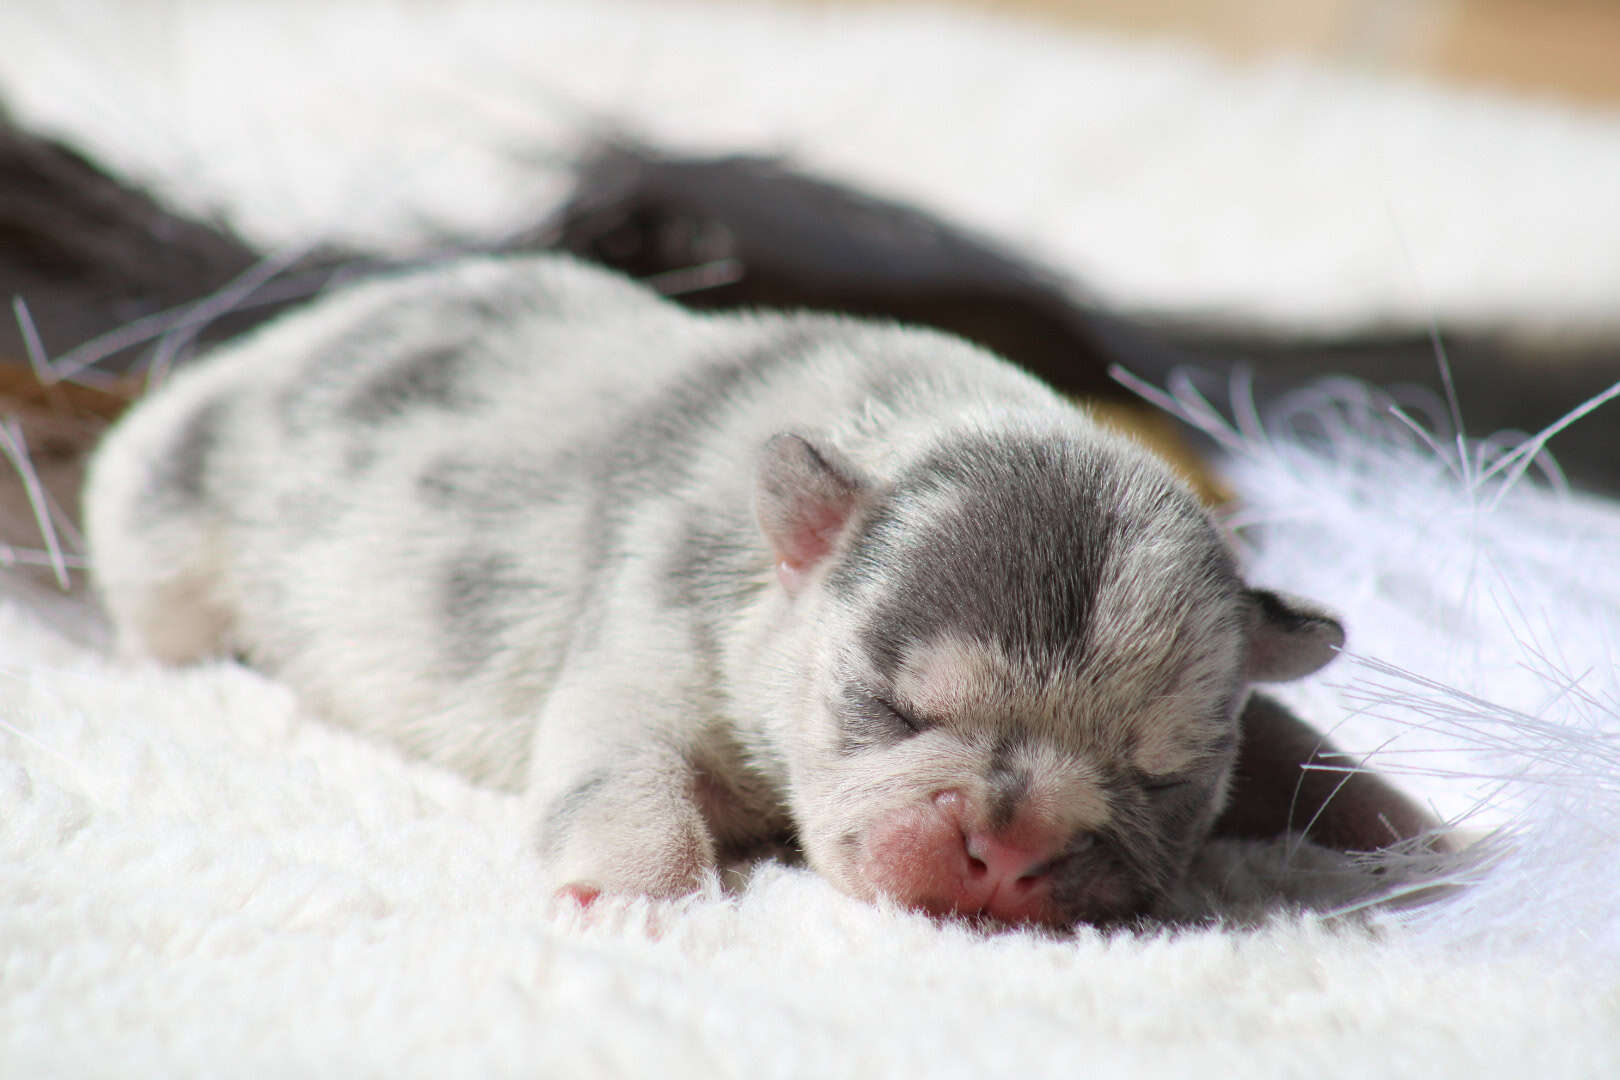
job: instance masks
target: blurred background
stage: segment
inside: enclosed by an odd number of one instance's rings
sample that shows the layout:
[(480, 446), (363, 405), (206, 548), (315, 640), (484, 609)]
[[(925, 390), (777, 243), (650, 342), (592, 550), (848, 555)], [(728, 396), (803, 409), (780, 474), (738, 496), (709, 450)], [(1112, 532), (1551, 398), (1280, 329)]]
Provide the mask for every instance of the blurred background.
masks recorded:
[[(946, 0), (958, 7), (1025, 13), (1032, 17), (1124, 32), (1192, 40), (1235, 59), (1288, 55), (1386, 74), (1409, 74), (1454, 83), (1603, 106), (1620, 106), (1620, 3), (1615, 0)], [(814, 6), (935, 3), (939, 0), (800, 0)]]
[[(1225, 116), (1225, 99), (1206, 96), (1175, 100), (1165, 113), (1153, 112), (1151, 92), (1128, 101), (1103, 100), (1076, 127), (1091, 133), (1041, 147), (1045, 129), (1021, 142), (1021, 125), (982, 156), (1032, 161), (1074, 190), (1074, 206), (1048, 208), (1074, 210), (1063, 216), (1062, 231), (1041, 211), (1015, 167), (979, 168), (972, 155), (945, 149), (929, 159), (937, 168), (913, 167), (919, 151), (931, 151), (930, 142), (949, 142), (957, 129), (971, 131), (1021, 90), (1020, 86), (985, 86), (982, 79), (960, 78), (960, 109), (969, 96), (983, 96), (982, 107), (960, 124), (942, 119), (939, 130), (882, 128), (915, 139), (914, 144), (887, 147), (869, 124), (865, 97), (842, 96), (838, 78), (821, 87), (804, 72), (828, 57), (838, 57), (849, 19), (808, 19), (806, 48), (795, 52), (801, 41), (781, 48), (783, 90), (737, 106), (715, 97), (707, 77), (722, 85), (750, 69), (750, 57), (725, 57), (723, 50), (746, 53), (748, 44), (776, 63), (777, 49), (757, 49), (764, 37), (753, 37), (743, 28), (736, 35), (697, 33), (715, 40), (742, 42), (744, 50), (685, 38), (656, 5), (630, 5), (633, 17), (611, 4), (579, 5), (591, 19), (603, 19), (601, 38), (589, 52), (600, 71), (568, 69), (584, 86), (607, 86), (599, 95), (611, 108), (669, 80), (669, 89), (646, 95), (656, 106), (645, 115), (688, 121), (707, 110), (730, 120), (708, 126), (696, 122), (687, 132), (705, 134), (708, 143), (745, 149), (777, 149), (782, 132), (799, 124), (793, 140), (808, 141), (819, 151), (830, 176), (868, 177), (879, 192), (888, 180), (927, 180), (929, 172), (963, 172), (952, 188), (916, 188), (926, 203), (930, 197), (972, 193), (974, 201), (954, 205), (945, 198), (934, 203), (961, 212), (961, 220), (983, 220), (988, 231), (1037, 254), (1122, 250), (1118, 235), (1146, 230), (1130, 245), (1148, 252), (1141, 260), (1131, 252), (1130, 274), (1110, 279), (1154, 285), (1145, 292), (1113, 287), (1113, 292), (1149, 315), (1154, 338), (1210, 364), (1217, 385), (1233, 364), (1244, 364), (1257, 374), (1257, 392), (1264, 401), (1326, 372), (1344, 372), (1386, 388), (1393, 383), (1437, 389), (1435, 346), (1423, 317), (1434, 317), (1456, 372), (1456, 385), (1473, 431), (1540, 430), (1620, 379), (1620, 322), (1606, 321), (1597, 332), (1575, 334), (1558, 317), (1559, 308), (1536, 324), (1483, 314), (1465, 322), (1448, 319), (1447, 296), (1473, 296), (1476, 266), (1504, 264), (1497, 252), (1527, 232), (1537, 236), (1537, 250), (1548, 254), (1545, 264), (1513, 264), (1513, 295), (1536, 292), (1542, 282), (1569, 280), (1562, 271), (1582, 260), (1571, 255), (1571, 240), (1583, 240), (1590, 249), (1614, 249), (1584, 219), (1550, 218), (1541, 211), (1556, 204), (1612, 206), (1604, 174), (1620, 157), (1581, 159), (1552, 154), (1537, 162), (1542, 142), (1502, 142), (1522, 128), (1496, 128), (1476, 110), (1477, 102), (1448, 102), (1446, 110), (1416, 116), (1413, 141), (1403, 142), (1403, 133), (1392, 134), (1389, 166), (1393, 173), (1427, 156), (1434, 146), (1435, 168), (1405, 179), (1413, 189), (1432, 188), (1434, 201), (1412, 206), (1451, 210), (1456, 204), (1481, 203), (1471, 214), (1428, 214), (1400, 203), (1390, 187), (1367, 182), (1380, 168), (1357, 158), (1379, 159), (1379, 153), (1360, 154), (1379, 113), (1334, 112), (1345, 97), (1353, 97), (1356, 87), (1287, 78), (1246, 91), (1255, 96), (1254, 114), (1229, 123)], [(1400, 84), (1405, 78), (1555, 105), (1545, 113), (1586, 113), (1591, 129), (1620, 120), (1620, 0), (731, 0), (733, 6), (713, 5), (723, 16), (755, 7), (754, 16), (771, 6), (797, 6), (818, 12), (952, 8), (983, 12), (1033, 25), (1170, 41), (1192, 47), (1170, 57), (1209, 78), (1221, 77), (1199, 65), (1206, 54), (1256, 66), (1286, 57), (1285, 69), (1320, 67), (1369, 75)], [(40, 157), (29, 142), (19, 142), (15, 177), (0, 170), (0, 270), (6, 257), (23, 262), (13, 286), (0, 273), (0, 301), (12, 293), (28, 293), (43, 339), (60, 348), (104, 332), (108, 325), (47, 325), (51, 298), (28, 276), (79, 259), (115, 274), (147, 276), (134, 288), (122, 278), (102, 291), (91, 290), (88, 275), (67, 275), (60, 308), (120, 326), (153, 308), (171, 308), (210, 292), (262, 256), (234, 236), (216, 236), (212, 203), (193, 205), (188, 243), (177, 243), (179, 225), (165, 217), (165, 208), (126, 198), (122, 212), (138, 242), (164, 234), (164, 245), (118, 262), (99, 250), (65, 249), (65, 239), (78, 243), (80, 235), (66, 226), (44, 236), (48, 250), (63, 257), (24, 260), (16, 229), (6, 232), (8, 220), (36, 225), (43, 219), (27, 199), (15, 198), (6, 210), (5, 196), (37, 194), (40, 204), (60, 206), (60, 193), (72, 183), (83, 190), (83, 207), (90, 225), (104, 223), (99, 215), (106, 189), (123, 179), (165, 174), (162, 168), (128, 170), (118, 156), (76, 163), (60, 154)], [(238, 147), (212, 156), (209, 166), (225, 162), (213, 180), (214, 186), (197, 185), (215, 199), (219, 191), (268, 191), (261, 205), (274, 207), (275, 218), (298, 208), (298, 198), (279, 198), (273, 176), (282, 175), (290, 186), (298, 175), (310, 176), (308, 191), (343, 189), (342, 164), (331, 165), (351, 148), (347, 141), (369, 147), (378, 161), (416, 170), (442, 147), (431, 146), (411, 159), (410, 151), (381, 143), (371, 147), (359, 127), (322, 144), (328, 102), (319, 102), (319, 110), (302, 107), (297, 98), (275, 104), (274, 93), (244, 121), (239, 112), (219, 110), (220, 130), (205, 127), (207, 101), (221, 92), (195, 88), (185, 100), (186, 114), (173, 127), (178, 139), (214, 138), (218, 146)], [(1292, 266), (1286, 259), (1325, 240), (1312, 280), (1328, 287), (1302, 293), (1305, 302), (1284, 308), (1291, 322), (1276, 323), (1277, 304), (1252, 304), (1229, 315), (1217, 301), (1244, 296), (1243, 287), (1188, 295), (1183, 308), (1155, 301), (1157, 282), (1168, 280), (1157, 270), (1158, 263), (1186, 265), (1189, 277), (1197, 277), (1200, 267), (1217, 258), (1221, 266), (1279, 259), (1274, 266)], [(105, 401), (73, 385), (50, 385), (48, 396), (36, 384), (21, 329), (0, 318), (0, 417), (7, 401), (36, 406), (49, 396), (49, 410), (38, 423), (62, 432), (63, 458), (89, 438), (63, 418), (71, 410), (85, 410), (97, 421), (122, 407), (124, 388)], [(1620, 493), (1620, 453), (1614, 451), (1614, 402), (1605, 413), (1560, 435), (1552, 447), (1578, 486)], [(156, 0), (153, 11), (171, 10), (172, 18), (151, 18), (152, 56), (184, 58), (194, 66), (165, 65), (160, 78), (125, 73), (126, 86), (206, 86), (206, 55), (183, 31), (185, 3)], [(907, 84), (904, 65), (875, 64), (892, 80), (861, 83), (884, 94), (873, 109), (885, 121), (903, 115), (950, 117), (949, 107), (937, 107), (941, 83)], [(327, 53), (309, 46), (302, 23), (321, 24), (327, 31), (342, 31), (342, 23), (321, 23), (309, 4), (308, 18), (298, 15), (301, 6), (287, 2), (287, 34), (280, 46), (303, 58), (300, 77), (319, 71), (319, 56), (366, 62), (369, 51), (326, 44)], [(63, 4), (56, 18), (39, 20), (74, 46), (69, 50), (96, 57), (96, 50), (82, 49), (97, 23), (118, 24), (118, 18), (82, 19), (83, 10)], [(403, 34), (416, 19), (427, 19), (455, 3), (394, 0), (394, 3), (350, 5), (358, 11), (398, 11), (399, 19), (388, 25)], [(1344, 280), (1350, 291), (1365, 297), (1366, 318), (1343, 320), (1312, 308), (1333, 293), (1332, 284)], [(1450, 283), (1450, 292), (1430, 298), (1428, 289), (1414, 287), (1418, 272), (1390, 254), (1409, 238), (1429, 275)], [(1599, 313), (1610, 311), (1615, 269), (1612, 260), (1586, 276)], [(1490, 169), (1508, 176), (1489, 191), (1514, 194), (1516, 201), (1494, 201), (1455, 181)], [(1475, 172), (1452, 172), (1445, 156), (1471, 139), (1488, 145), (1495, 155), (1465, 155)], [(224, 25), (236, 10), (245, 18), (254, 5), (214, 7), (194, 2), (193, 24), (204, 10)], [(1162, 58), (1141, 62), (1151, 50), (1134, 49), (1135, 39), (1119, 64), (1134, 77), (1137, 66), (1160, 65)], [(443, 61), (427, 39), (412, 39), (400, 56)], [(227, 141), (257, 124), (276, 133), (253, 147)], [(1459, 222), (1460, 237), (1422, 231), (1431, 216)], [(1143, 77), (1163, 79), (1166, 95), (1203, 83), (1179, 83), (1160, 67)], [(1312, 142), (1301, 134), (1301, 120), (1325, 117), (1325, 130)], [(53, 0), (0, 0), (0, 16), (8, 15), (4, 5), (56, 9)], [(1552, 151), (1563, 151), (1561, 125), (1539, 125)], [(544, 53), (539, 39), (513, 52), (522, 61), (546, 70), (543, 60), (534, 60), (529, 49)], [(1288, 280), (1289, 270), (1244, 271), (1245, 280)], [(119, 143), (124, 130), (145, 131), (140, 122), (99, 125), (118, 135), (103, 146)], [(157, 254), (196, 256), (197, 267), (160, 264)], [(117, 108), (79, 110), (79, 124), (117, 114)], [(143, 52), (115, 38), (110, 57), (121, 59)], [(1161, 374), (1145, 356), (1128, 356), (1133, 370)], [(132, 306), (106, 306), (102, 292), (125, 301), (125, 291), (136, 293)], [(541, 19), (544, 5), (514, 5), (515, 13)], [(1092, 264), (1073, 264), (1084, 285), (1093, 285)], [(1476, 222), (1503, 223), (1511, 235), (1499, 238)], [(1183, 183), (1183, 173), (1197, 173), (1213, 192), (1205, 198), (1205, 187)], [(141, 160), (142, 142), (160, 144), (160, 136), (138, 139), (128, 160)], [(1218, 219), (1211, 231), (1182, 227), (1194, 219)], [(1314, 92), (1310, 105), (1293, 112), (1294, 95)], [(12, 60), (20, 70), (28, 68), (28, 41)], [(808, 83), (829, 99), (824, 106), (799, 88)], [(1015, 191), (1017, 198), (1002, 199), (999, 193), (986, 204), (981, 191)], [(1062, 237), (1082, 236), (1088, 244), (1064, 249)], [(395, 100), (382, 99), (380, 117), (395, 115)], [(852, 164), (873, 167), (871, 173), (849, 173), (837, 167)], [(712, 138), (715, 130), (743, 133), (731, 142)], [(1071, 382), (1065, 389), (1095, 393), (1098, 386)], [(802, 113), (824, 118), (813, 123), (783, 120)], [(167, 176), (191, 176), (191, 167), (168, 167)], [(1395, 319), (1392, 314), (1421, 308), (1421, 318)], [(1297, 169), (1264, 177), (1265, 164)], [(986, 342), (1038, 369), (1001, 342)], [(1458, 130), (1464, 137), (1450, 146), (1435, 146)], [(1097, 113), (1119, 109), (1119, 118), (1099, 121)], [(1345, 235), (1372, 236), (1346, 245), (1337, 242)], [(509, 37), (525, 40), (525, 30), (514, 25)], [(112, 177), (93, 172), (100, 164), (110, 165)], [(1343, 138), (1332, 123), (1345, 123), (1350, 138)], [(1223, 270), (1205, 270), (1204, 280), (1223, 276)], [(50, 440), (34, 440), (37, 449), (50, 450)], [(40, 78), (58, 78), (42, 64)], [(1320, 168), (1306, 166), (1321, 156), (1327, 163)], [(1165, 123), (1166, 131), (1153, 131), (1149, 123)], [(1620, 176), (1612, 178), (1612, 189), (1620, 194)], [(1081, 143), (1093, 139), (1094, 156)], [(1118, 210), (1134, 201), (1132, 215)], [(5, 19), (0, 18), (0, 39), (5, 39)], [(247, 63), (248, 51), (232, 60)], [(272, 176), (269, 185), (258, 185), (263, 176)], [(662, 39), (664, 64), (657, 63)], [(257, 70), (266, 79), (275, 69)], [(1150, 185), (1138, 200), (1139, 185)], [(1267, 185), (1252, 185), (1251, 180), (1267, 180)]]

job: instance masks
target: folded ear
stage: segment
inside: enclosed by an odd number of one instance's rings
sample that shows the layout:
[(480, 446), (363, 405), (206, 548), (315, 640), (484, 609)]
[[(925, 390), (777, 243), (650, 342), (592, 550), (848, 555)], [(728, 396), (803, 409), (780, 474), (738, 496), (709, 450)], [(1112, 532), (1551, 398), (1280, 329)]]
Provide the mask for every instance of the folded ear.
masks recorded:
[(758, 469), (755, 502), (756, 519), (775, 557), (780, 580), (790, 591), (799, 588), (805, 575), (832, 551), (855, 512), (867, 499), (869, 487), (856, 470), (831, 448), (819, 447), (797, 434), (774, 435), (763, 447)]
[(1242, 737), (1228, 804), (1213, 829), (1216, 836), (1261, 840), (1292, 832), (1301, 833), (1318, 844), (1343, 851), (1372, 851), (1418, 837), (1430, 837), (1430, 847), (1444, 850), (1443, 822), (1373, 772), (1349, 771), (1357, 762), (1343, 755), (1334, 744), (1273, 699), (1253, 693), (1241, 717)]
[(1277, 592), (1249, 589), (1246, 596), (1249, 609), (1249, 636), (1246, 675), (1250, 681), (1268, 682), (1293, 680), (1314, 672), (1332, 660), (1345, 641), (1344, 627), (1332, 614), (1306, 600)]

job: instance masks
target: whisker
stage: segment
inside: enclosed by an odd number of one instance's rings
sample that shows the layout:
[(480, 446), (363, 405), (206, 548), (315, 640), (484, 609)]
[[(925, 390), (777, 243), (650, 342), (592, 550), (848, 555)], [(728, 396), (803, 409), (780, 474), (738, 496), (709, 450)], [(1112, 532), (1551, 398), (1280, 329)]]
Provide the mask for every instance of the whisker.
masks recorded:
[(63, 550), (57, 536), (53, 518), (43, 487), (30, 457), (23, 432), (15, 419), (9, 417), (0, 422), (0, 451), (10, 462), (21, 480), (38, 528), (49, 555), (49, 562), (59, 586), (63, 591), (70, 590), (71, 586)]

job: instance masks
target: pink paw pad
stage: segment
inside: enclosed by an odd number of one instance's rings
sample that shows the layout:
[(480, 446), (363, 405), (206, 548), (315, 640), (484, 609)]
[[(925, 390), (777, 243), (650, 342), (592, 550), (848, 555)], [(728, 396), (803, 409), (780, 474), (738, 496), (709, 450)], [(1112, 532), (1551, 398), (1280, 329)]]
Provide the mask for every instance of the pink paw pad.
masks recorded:
[(564, 885), (557, 890), (556, 894), (559, 898), (571, 901), (580, 908), (588, 911), (601, 897), (601, 890), (594, 886), (575, 882)]

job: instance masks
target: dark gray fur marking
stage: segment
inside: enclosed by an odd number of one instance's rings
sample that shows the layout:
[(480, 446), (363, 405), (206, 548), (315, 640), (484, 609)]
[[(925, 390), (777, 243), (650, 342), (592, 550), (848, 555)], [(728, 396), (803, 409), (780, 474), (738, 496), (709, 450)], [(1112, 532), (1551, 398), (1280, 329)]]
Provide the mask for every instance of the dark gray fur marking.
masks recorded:
[(308, 350), (309, 359), (302, 363), (301, 377), (288, 383), (276, 395), (275, 410), (288, 434), (296, 436), (324, 426), (334, 412), (340, 412), (356, 384), (368, 372), (389, 364), (389, 343), (403, 339), (407, 335), (406, 313), (396, 300), (395, 305), (375, 314), (361, 324), (338, 332)]
[(450, 656), (465, 675), (481, 667), (502, 636), (520, 617), (521, 594), (548, 587), (520, 574), (517, 561), (512, 555), (474, 547), (448, 563), (440, 592), (441, 613), (444, 621), (446, 642)]
[(1157, 893), (1169, 887), (1184, 864), (1190, 824), (1208, 805), (1208, 785), (1216, 778), (1208, 774), (1188, 786), (1168, 792), (1157, 798), (1141, 790), (1135, 778), (1121, 776), (1108, 785), (1112, 818), (1095, 836), (1112, 855), (1113, 859), (1149, 892)]
[(1249, 589), (1248, 593), (1259, 606), (1263, 619), (1290, 634), (1303, 633), (1314, 628), (1337, 625), (1333, 619), (1297, 609), (1288, 604), (1273, 591), (1262, 589)]
[(166, 453), (158, 458), (152, 479), (152, 493), (171, 504), (175, 501), (194, 503), (202, 500), (206, 492), (206, 480), (209, 458), (220, 442), (220, 435), (229, 411), (226, 401), (216, 399), (202, 403), (184, 421)]
[(464, 286), (464, 292), (451, 292), (437, 298), (443, 313), (442, 321), (446, 324), (484, 326), (509, 324), (518, 319), (559, 312), (555, 296), (537, 289), (527, 280), (502, 280), (494, 283), (486, 281)]
[(702, 674), (704, 695), (716, 699), (720, 698), (722, 622), (728, 612), (738, 610), (769, 584), (760, 572), (763, 568), (759, 544), (738, 539), (755, 535), (749, 523), (739, 523), (711, 506), (691, 508), (683, 517), (677, 538), (658, 578), (662, 601), (670, 607), (690, 613), (692, 651)]
[(377, 455), (376, 449), (368, 443), (355, 442), (347, 447), (344, 454), (344, 469), (351, 476), (365, 471), (375, 462)]
[[(1091, 614), (1109, 553), (1132, 543), (1168, 518), (1181, 517), (1188, 528), (1207, 534), (1203, 565), (1189, 566), (1185, 572), (1238, 583), (1235, 567), (1195, 502), (1166, 482), (1156, 490), (1143, 478), (1129, 478), (1099, 465), (1083, 447), (1024, 436), (964, 438), (945, 445), (901, 478), (890, 498), (868, 515), (848, 557), (834, 575), (833, 586), (847, 597), (865, 580), (886, 580), (885, 602), (871, 614), (864, 632), (865, 644), (886, 674), (893, 674), (907, 648), (948, 633), (993, 643), (1044, 668), (1083, 665), (1088, 652)], [(924, 533), (907, 526), (908, 509), (934, 490), (955, 492), (962, 502), (953, 519)], [(1121, 489), (1127, 482), (1136, 486), (1128, 499)]]
[(540, 852), (543, 858), (554, 858), (560, 850), (573, 819), (612, 778), (607, 769), (598, 769), (590, 772), (547, 806), (541, 817), (540, 833)]
[(496, 321), (485, 318), (469, 328), (466, 315), (453, 297), (434, 297), (427, 305), (419, 298), (400, 295), (358, 324), (338, 331), (310, 347), (300, 375), (277, 394), (276, 409), (288, 434), (295, 436), (324, 426), (335, 418), (370, 424), (384, 422), (420, 406), (457, 407), (471, 403), (467, 382), (460, 374), (487, 350), (483, 339)]
[(992, 751), (986, 778), (991, 793), (988, 804), (990, 824), (993, 829), (1003, 829), (1012, 823), (1020, 803), (1029, 792), (1031, 777), (1029, 770), (1012, 765), (1012, 760), (1019, 747), (1018, 740), (1012, 737), (1002, 737)]
[(917, 733), (916, 729), (910, 727), (892, 710), (876, 699), (873, 693), (860, 687), (852, 686), (845, 688), (839, 698), (830, 703), (831, 710), (839, 719), (839, 735), (837, 751), (841, 756), (852, 757), (874, 749), (893, 745)]
[[(834, 586), (847, 591), (856, 580), (891, 578), (883, 605), (871, 615), (865, 631), (867, 647), (886, 675), (893, 676), (907, 649), (947, 633), (1000, 644), (1013, 655), (1035, 658), (1052, 651), (1073, 652), (1081, 648), (1113, 521), (1113, 510), (1079, 461), (1064, 459), (1064, 448), (1035, 442), (1004, 440), (1000, 447), (978, 439), (946, 446), (902, 477), (891, 497), (867, 519), (849, 557), (835, 575)], [(959, 492), (964, 502), (952, 521), (923, 534), (906, 525), (907, 510), (923, 496), (940, 489)]]
[(767, 585), (760, 572), (769, 568), (763, 545), (754, 539), (756, 532), (752, 522), (716, 507), (700, 506), (689, 509), (683, 516), (676, 539), (662, 569), (660, 577), (664, 602), (673, 607), (719, 612), (738, 608)]
[[(590, 494), (588, 533), (595, 538), (582, 567), (590, 580), (601, 580), (601, 571), (623, 548), (624, 509), (638, 496), (672, 496), (689, 474), (697, 446), (721, 426), (725, 414), (745, 408), (754, 389), (765, 386), (772, 372), (803, 360), (807, 352), (837, 339), (838, 326), (813, 323), (768, 334), (741, 355), (723, 355), (701, 366), (636, 411), (597, 444), (561, 453), (540, 467), (549, 475), (588, 477), (582, 484)], [(661, 598), (674, 607), (702, 609), (725, 595), (740, 596), (751, 590), (748, 551), (724, 537), (724, 529), (692, 517), (685, 524), (682, 544), (666, 569), (675, 571)], [(580, 599), (587, 610), (593, 603), (587, 594)], [(713, 633), (712, 623), (699, 633)]]
[(1091, 843), (1083, 849), (1059, 860), (1051, 870), (1054, 900), (1065, 909), (1090, 922), (1106, 925), (1127, 922), (1146, 913), (1154, 892), (1174, 876), (1156, 857), (1143, 861), (1131, 842), (1118, 839), (1105, 833), (1090, 837)]
[(394, 360), (362, 382), (343, 405), (341, 412), (345, 418), (362, 423), (378, 423), (398, 418), (413, 409), (425, 406), (452, 408), (466, 403), (466, 396), (459, 386), (457, 377), (466, 360), (466, 346), (444, 345), (422, 350)]
[(773, 372), (802, 361), (808, 352), (836, 340), (836, 327), (813, 324), (791, 327), (771, 334), (739, 355), (724, 355), (701, 365), (628, 418), (596, 452), (581, 455), (586, 462), (596, 461), (600, 477), (649, 491), (664, 490), (687, 474), (695, 446), (718, 427), (721, 416), (745, 407), (755, 391), (765, 386)]
[(480, 471), (481, 467), (462, 457), (447, 455), (436, 459), (425, 466), (417, 477), (415, 488), (418, 495), (426, 504), (439, 508), (451, 508), (468, 499), (469, 494), (477, 489), (473, 481)]

